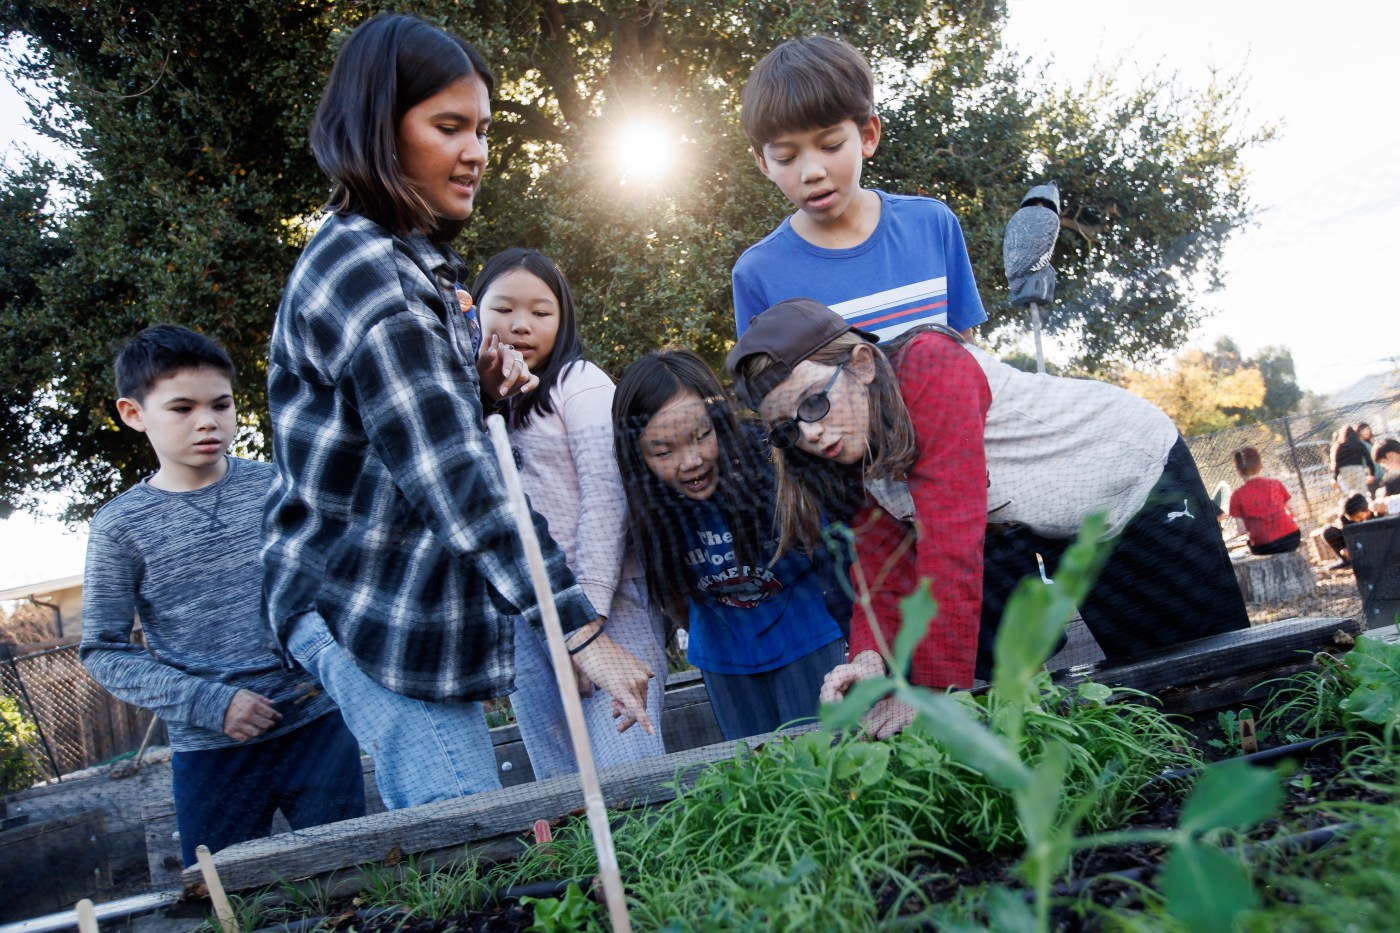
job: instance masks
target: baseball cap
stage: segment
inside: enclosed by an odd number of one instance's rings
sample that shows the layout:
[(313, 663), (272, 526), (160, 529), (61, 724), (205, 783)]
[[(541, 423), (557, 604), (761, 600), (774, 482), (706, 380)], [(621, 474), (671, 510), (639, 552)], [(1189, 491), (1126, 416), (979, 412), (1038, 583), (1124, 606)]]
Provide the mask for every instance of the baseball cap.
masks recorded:
[[(746, 405), (756, 409), (767, 394), (789, 377), (796, 366), (836, 337), (852, 332), (874, 344), (878, 340), (873, 334), (853, 327), (840, 315), (818, 301), (808, 298), (793, 298), (777, 303), (752, 319), (749, 327), (727, 356), (726, 367), (734, 378), (737, 392)], [(744, 379), (737, 371), (742, 360), (759, 353), (769, 356), (774, 363), (753, 379)]]

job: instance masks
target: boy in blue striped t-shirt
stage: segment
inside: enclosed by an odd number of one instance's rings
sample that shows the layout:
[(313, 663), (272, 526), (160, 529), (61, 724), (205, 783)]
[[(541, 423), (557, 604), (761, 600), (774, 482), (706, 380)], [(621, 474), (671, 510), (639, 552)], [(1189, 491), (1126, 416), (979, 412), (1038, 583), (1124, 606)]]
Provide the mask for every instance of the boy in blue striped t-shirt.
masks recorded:
[(743, 90), (741, 119), (760, 171), (774, 182), (797, 210), (739, 258), (731, 274), (737, 331), (742, 337), (753, 317), (770, 307), (791, 298), (812, 298), (838, 312), (848, 323), (886, 341), (918, 325), (941, 323), (969, 336), (973, 327), (986, 320), (958, 220), (942, 201), (861, 187), (862, 163), (873, 156), (881, 139), (881, 122), (875, 111), (873, 72), (860, 52), (840, 39), (817, 36), (787, 41), (770, 52), (753, 71)]

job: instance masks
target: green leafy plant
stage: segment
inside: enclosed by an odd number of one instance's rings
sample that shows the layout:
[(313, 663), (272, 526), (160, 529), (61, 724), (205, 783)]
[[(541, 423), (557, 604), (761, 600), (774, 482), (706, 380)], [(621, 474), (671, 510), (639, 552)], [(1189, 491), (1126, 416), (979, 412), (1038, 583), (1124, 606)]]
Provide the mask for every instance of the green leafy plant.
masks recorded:
[(1355, 645), (1346, 656), (1346, 664), (1353, 686), (1351, 692), (1339, 705), (1346, 714), (1391, 730), (1400, 722), (1400, 644), (1391, 644), (1363, 634), (1356, 639)]
[(525, 933), (583, 933), (602, 929), (601, 922), (602, 908), (586, 895), (576, 883), (570, 883), (564, 896), (556, 899), (547, 899), (527, 897), (521, 899), (521, 903), (532, 905), (534, 909), (534, 920)]
[[(300, 904), (284, 902), (279, 895), (271, 891), (262, 891), (246, 895), (228, 894), (228, 900), (233, 912), (233, 920), (239, 930), (252, 931), (270, 925), (292, 922), (308, 915), (308, 911)], [(191, 933), (225, 933), (226, 927), (211, 912)]]
[(1265, 682), (1259, 688), (1272, 688), (1269, 700), (1257, 720), (1260, 728), (1269, 728), (1290, 737), (1297, 736), (1299, 740), (1320, 737), (1343, 729), (1344, 714), (1341, 702), (1354, 687), (1354, 681), (1345, 661), (1327, 652), (1319, 652), (1312, 657), (1318, 669), (1299, 672), (1289, 677)]
[[(918, 711), (915, 728), (931, 734), (956, 759), (962, 761), (1011, 794), (1026, 848), (1019, 870), (1036, 893), (1035, 929), (1048, 929), (1051, 884), (1073, 851), (1076, 827), (1094, 805), (1097, 794), (1086, 794), (1066, 808), (1064, 796), (1071, 751), (1061, 740), (1043, 743), (1037, 762), (1026, 756), (1026, 725), (1029, 708), (1040, 708), (1041, 692), (1038, 674), (1107, 556), (1094, 542), (1102, 534), (1105, 519), (1098, 515), (1087, 520), (1078, 541), (1066, 551), (1052, 587), (1033, 579), (1022, 580), (1012, 595), (997, 636), (987, 727), (956, 697), (912, 685), (905, 676), (916, 645), (924, 638), (937, 609), (925, 584), (902, 603), (903, 624), (887, 657), (889, 676), (863, 681), (853, 686), (843, 701), (823, 711), (823, 723), (840, 729), (855, 725), (875, 703), (890, 695)], [(869, 612), (868, 590), (858, 596)]]
[(365, 907), (401, 907), (409, 917), (444, 917), (480, 908), (492, 892), (492, 887), (483, 880), (478, 859), (469, 855), (462, 862), (440, 869), (425, 869), (414, 858), (392, 867), (378, 867), (368, 873), (360, 888), (360, 900)]
[[(1274, 809), (1281, 793), (1271, 774), (1253, 771), (1241, 763), (1205, 772), (1183, 810), (1180, 826), (1174, 831), (1124, 831), (1078, 837), (1078, 829), (1095, 807), (1110, 776), (1106, 768), (1090, 787), (1068, 792), (1073, 748), (1063, 737), (1031, 742), (1032, 724), (1045, 713), (1043, 664), (1107, 558), (1107, 548), (1096, 544), (1104, 531), (1104, 517), (1091, 515), (1064, 556), (1052, 586), (1032, 578), (1021, 581), (1013, 593), (998, 633), (985, 724), (969, 712), (965, 694), (941, 694), (910, 684), (904, 675), (916, 644), (925, 636), (936, 609), (926, 587), (903, 602), (904, 623), (887, 655), (888, 676), (855, 684), (841, 703), (823, 711), (823, 722), (839, 728), (854, 726), (875, 703), (890, 695), (918, 711), (913, 728), (931, 734), (953, 758), (965, 763), (1011, 794), (1026, 848), (1017, 870), (1036, 896), (1032, 908), (1022, 908), (1005, 897), (997, 898), (998, 923), (1025, 930), (1048, 931), (1051, 887), (1077, 849), (1126, 841), (1162, 841), (1173, 845), (1161, 879), (1169, 910), (1193, 930), (1228, 930), (1237, 914), (1255, 905), (1253, 890), (1233, 860), (1202, 839), (1222, 829), (1248, 825)], [(1102, 705), (1107, 698), (1102, 689), (1086, 688), (1081, 698)], [(868, 592), (860, 594), (868, 609)]]
[(1326, 822), (1346, 822), (1352, 829), (1318, 852), (1273, 851), (1262, 854), (1255, 868), (1270, 896), (1270, 903), (1244, 917), (1239, 929), (1247, 933), (1328, 933), (1390, 929), (1400, 911), (1400, 875), (1394, 868), (1400, 864), (1400, 809), (1393, 803), (1400, 789), (1392, 779), (1383, 798), (1369, 800), (1327, 801), (1317, 807)]
[(30, 747), (38, 738), (38, 729), (33, 720), (26, 716), (15, 698), (8, 695), (0, 694), (0, 795), (28, 788), (43, 775), (31, 754)]
[(1317, 737), (1343, 730), (1354, 731), (1370, 726), (1381, 726), (1388, 735), (1400, 722), (1400, 644), (1393, 644), (1368, 635), (1360, 635), (1349, 653), (1339, 658), (1324, 652), (1314, 655), (1317, 669), (1304, 671), (1279, 681), (1266, 682), (1262, 687), (1278, 683), (1268, 705), (1259, 718), (1260, 728), (1267, 726), (1292, 736)]
[[(1217, 712), (1217, 722), (1224, 738), (1211, 738), (1206, 744), (1218, 750), (1236, 753), (1241, 749), (1241, 732), (1240, 719), (1257, 718), (1252, 710), (1245, 708), (1238, 713), (1233, 710)], [(1255, 733), (1256, 739), (1261, 743), (1266, 741), (1271, 735), (1270, 731), (1257, 723)]]

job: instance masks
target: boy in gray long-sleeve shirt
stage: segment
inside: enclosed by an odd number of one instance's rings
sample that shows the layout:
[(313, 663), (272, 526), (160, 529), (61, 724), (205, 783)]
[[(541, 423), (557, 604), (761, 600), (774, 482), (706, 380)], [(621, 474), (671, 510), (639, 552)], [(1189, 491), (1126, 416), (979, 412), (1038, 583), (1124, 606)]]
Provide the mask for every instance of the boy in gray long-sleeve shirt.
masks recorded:
[[(146, 329), (123, 348), (115, 363), (119, 414), (127, 425), (149, 436), (161, 469), (105, 505), (91, 522), (85, 574), (82, 658), (94, 678), (118, 698), (150, 709), (167, 722), (171, 738), (175, 803), (185, 864), (193, 864), (195, 847), (202, 843), (214, 850), (269, 833), (274, 811), (280, 808), (294, 829), (363, 815), (364, 793), (358, 746), (332, 701), (306, 672), (283, 667), (261, 609), (260, 529), (264, 499), (275, 473), (271, 465), (226, 455), (236, 428), (232, 394), (233, 363), (213, 341), (181, 327), (162, 325)], [(139, 615), (148, 646), (131, 642), (134, 619)]]

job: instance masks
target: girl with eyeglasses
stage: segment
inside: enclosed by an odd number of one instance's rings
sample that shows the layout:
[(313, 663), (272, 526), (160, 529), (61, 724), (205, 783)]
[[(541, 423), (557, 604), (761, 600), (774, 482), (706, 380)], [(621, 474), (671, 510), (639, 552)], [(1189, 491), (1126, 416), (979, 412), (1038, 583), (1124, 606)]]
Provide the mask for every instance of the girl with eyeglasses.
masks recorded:
[[(929, 579), (939, 615), (916, 651), (908, 674), (913, 682), (934, 687), (966, 687), (987, 674), (995, 629), (1012, 587), (1028, 574), (1047, 580), (1086, 515), (1106, 512), (1111, 553), (1080, 614), (1109, 660), (1116, 663), (1193, 638), (1247, 628), (1248, 619), (1211, 504), (1188, 448), (1167, 416), (1147, 402), (1109, 383), (1024, 373), (965, 343), (961, 335), (937, 324), (916, 329), (884, 350), (826, 306), (810, 299), (791, 299), (760, 313), (727, 358), (741, 397), (768, 422), (776, 461), (780, 548), (811, 545), (820, 535), (823, 516), (847, 520), (857, 541), (853, 577), (871, 590), (871, 617), (858, 609), (850, 624), (850, 661), (835, 668), (824, 682), (823, 700), (836, 700), (855, 682), (886, 673), (875, 631), (891, 645), (901, 623), (898, 601)], [(866, 727), (879, 738), (910, 723), (912, 710), (886, 699), (867, 716)]]
[(630, 528), (652, 596), (671, 618), (688, 629), (688, 661), (701, 670), (721, 732), (727, 741), (769, 732), (784, 724), (817, 714), (823, 677), (845, 656), (842, 629), (827, 602), (830, 598), (838, 615), (850, 615), (828, 551), (819, 541), (811, 550), (789, 549), (779, 557), (774, 531), (774, 488), (764, 432), (755, 425), (741, 424), (715, 375), (698, 355), (685, 349), (654, 351), (628, 367), (617, 387), (613, 404), (614, 444), (626, 494)]

